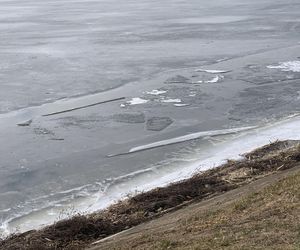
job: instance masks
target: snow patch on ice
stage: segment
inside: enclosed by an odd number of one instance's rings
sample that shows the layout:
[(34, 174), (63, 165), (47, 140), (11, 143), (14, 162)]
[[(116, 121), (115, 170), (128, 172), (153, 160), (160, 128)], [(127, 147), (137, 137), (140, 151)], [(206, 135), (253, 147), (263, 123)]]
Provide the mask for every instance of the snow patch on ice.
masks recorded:
[(155, 95), (160, 95), (168, 92), (164, 90), (157, 90), (155, 89), (151, 91), (147, 91), (146, 94)]
[(135, 105), (144, 104), (150, 101), (148, 100), (137, 97), (136, 97), (126, 102), (126, 103), (130, 105)]
[(206, 83), (216, 83), (220, 81), (220, 80), (224, 78), (223, 76), (216, 75), (218, 76), (215, 77), (211, 80), (206, 81)]
[(181, 103), (182, 102), (181, 99), (164, 99), (162, 100), (161, 101), (161, 102), (168, 103)]
[(194, 71), (199, 72), (204, 72), (214, 74), (218, 74), (231, 72), (227, 70), (210, 70), (202, 69), (198, 69)]
[(271, 65), (267, 66), (267, 68), (272, 69), (281, 69), (283, 71), (288, 72), (292, 71), (290, 72), (300, 72), (300, 61), (289, 61), (287, 62), (283, 62), (276, 66), (275, 65)]
[(184, 107), (190, 105), (188, 104), (174, 104), (174, 106), (179, 107)]

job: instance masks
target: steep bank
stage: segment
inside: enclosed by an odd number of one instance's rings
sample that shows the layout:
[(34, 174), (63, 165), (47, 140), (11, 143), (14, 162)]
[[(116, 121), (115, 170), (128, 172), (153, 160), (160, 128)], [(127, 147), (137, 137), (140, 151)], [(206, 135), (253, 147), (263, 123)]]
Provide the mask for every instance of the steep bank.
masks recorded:
[(34, 230), (20, 235), (14, 235), (5, 240), (0, 243), (0, 249), (81, 249), (96, 241), (142, 223), (153, 219), (189, 204), (195, 203), (200, 201), (246, 185), (256, 180), (272, 174), (290, 169), (298, 165), (300, 160), (300, 152), (299, 141), (286, 141), (280, 142), (278, 141), (265, 146), (245, 155), (244, 159), (237, 161), (229, 161), (221, 167), (198, 174), (189, 179), (173, 184), (163, 188), (158, 188), (146, 193), (143, 193), (136, 196), (120, 202), (103, 211), (87, 216), (78, 215), (68, 220), (58, 222), (53, 225), (38, 231)]
[(263, 178), (252, 183), (208, 200), (197, 203), (148, 223), (143, 224), (120, 234), (109, 238), (98, 243), (93, 247), (88, 250), (123, 249), (201, 249), (205, 250), (210, 249), (214, 250), (219, 249), (299, 249), (300, 245), (299, 216), (300, 218), (300, 166), (287, 170)]

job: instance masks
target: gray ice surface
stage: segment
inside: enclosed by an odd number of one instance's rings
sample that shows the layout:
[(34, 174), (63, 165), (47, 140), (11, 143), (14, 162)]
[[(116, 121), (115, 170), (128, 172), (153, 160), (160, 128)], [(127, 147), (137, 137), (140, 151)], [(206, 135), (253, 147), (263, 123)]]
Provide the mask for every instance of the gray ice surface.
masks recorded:
[[(300, 4), (298, 0), (191, 0), (187, 1), (177, 0), (99, 0), (42, 0), (9, 0), (0, 2), (0, 156), (0, 223), (16, 217), (18, 218), (9, 224), (9, 230), (30, 228), (30, 221), (26, 215), (33, 211), (43, 214), (41, 208), (74, 204), (83, 197), (104, 192), (113, 187), (121, 190), (125, 184), (150, 169), (170, 171), (181, 165), (186, 155), (200, 147), (214, 145), (206, 138), (162, 147), (127, 155), (121, 154), (135, 147), (203, 131), (258, 125), (280, 119), (300, 111), (300, 73), (267, 68), (280, 62), (300, 60)], [(47, 117), (43, 115), (122, 98), (127, 98)], [(126, 102), (133, 99), (148, 100), (144, 104), (130, 105)], [(198, 71), (200, 69), (227, 71), (219, 74)], [(163, 90), (162, 94), (148, 94), (153, 90)], [(173, 106), (172, 99), (186, 105)], [(212, 81), (217, 75), (222, 79), (216, 82)], [(116, 157), (106, 157), (109, 155), (120, 155)]]

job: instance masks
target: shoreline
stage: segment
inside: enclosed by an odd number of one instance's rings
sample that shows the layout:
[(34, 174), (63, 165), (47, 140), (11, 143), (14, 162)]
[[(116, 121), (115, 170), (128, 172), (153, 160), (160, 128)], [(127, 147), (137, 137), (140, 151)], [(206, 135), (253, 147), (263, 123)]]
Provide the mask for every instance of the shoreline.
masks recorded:
[[(269, 124), (263, 127), (259, 127), (252, 130), (232, 135), (213, 136), (207, 140), (214, 140), (216, 144), (210, 148), (205, 147), (205, 151), (199, 151), (196, 161), (189, 161), (181, 163), (179, 168), (147, 169), (141, 172), (137, 172), (137, 176), (133, 175), (128, 180), (128, 176), (118, 178), (105, 188), (105, 193), (101, 193), (97, 195), (97, 200), (94, 199), (95, 193), (91, 193), (87, 196), (71, 202), (65, 205), (66, 209), (59, 207), (52, 211), (52, 206), (43, 208), (42, 210), (37, 211), (5, 221), (5, 232), (10, 232), (5, 235), (18, 231), (22, 233), (32, 229), (38, 229), (52, 224), (58, 220), (64, 219), (75, 214), (90, 214), (96, 211), (103, 210), (120, 200), (122, 200), (130, 195), (149, 191), (157, 187), (162, 187), (191, 177), (196, 173), (208, 170), (223, 165), (226, 159), (241, 160), (241, 155), (274, 140), (285, 140), (293, 138), (299, 140), (298, 132), (299, 117), (295, 115), (284, 120)], [(68, 210), (68, 204), (74, 205)], [(191, 159), (196, 156), (190, 155)], [(182, 155), (183, 161), (186, 157)], [(48, 214), (50, 211), (54, 216)], [(83, 206), (78, 203), (79, 201)]]
[(155, 189), (129, 198), (111, 206), (107, 209), (86, 216), (80, 215), (75, 216), (67, 220), (59, 221), (52, 225), (39, 230), (34, 230), (18, 235), (12, 235), (8, 238), (0, 243), (0, 249), (9, 249), (9, 246), (17, 244), (22, 249), (26, 249), (32, 244), (40, 244), (34, 246), (45, 247), (37, 249), (50, 249), (55, 246), (58, 249), (65, 249), (70, 246), (75, 246), (81, 249), (92, 243), (147, 221), (152, 220), (165, 214), (193, 203), (213, 197), (245, 185), (269, 175), (288, 169), (298, 165), (300, 161), (300, 152), (299, 141), (287, 140), (289, 141), (277, 141), (246, 154), (242, 160), (230, 160), (220, 167), (199, 173), (188, 179), (171, 184), (165, 187)]
[[(129, 229), (95, 242), (86, 248), (90, 250), (106, 250), (114, 249), (118, 250), (139, 249), (200, 249), (204, 250), (211, 249), (217, 250), (232, 249), (296, 249), (299, 245), (299, 205), (300, 165), (295, 167), (269, 175), (243, 186), (214, 197), (191, 204), (153, 220)], [(289, 216), (285, 217), (288, 212)]]

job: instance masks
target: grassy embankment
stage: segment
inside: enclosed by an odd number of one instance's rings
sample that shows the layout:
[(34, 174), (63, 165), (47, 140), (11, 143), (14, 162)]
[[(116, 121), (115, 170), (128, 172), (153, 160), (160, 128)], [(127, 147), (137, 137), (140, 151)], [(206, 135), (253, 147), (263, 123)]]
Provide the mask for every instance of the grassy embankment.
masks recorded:
[[(300, 250), (300, 168), (299, 166), (297, 173), (276, 181), (259, 191), (251, 192), (241, 198), (235, 197), (232, 202), (223, 206), (216, 203), (204, 202), (187, 207), (173, 214), (176, 219), (169, 216), (165, 216), (154, 221), (149, 225), (145, 224), (126, 232), (111, 239), (100, 243), (89, 250), (105, 250), (154, 249), (163, 250), (170, 249), (221, 250), (225, 249), (248, 250), (258, 249), (265, 250), (269, 249), (280, 250)], [(232, 198), (229, 191), (226, 198)], [(269, 181), (267, 177), (263, 179)]]

